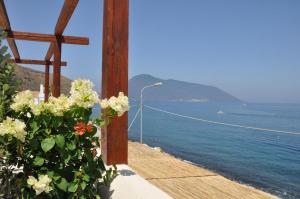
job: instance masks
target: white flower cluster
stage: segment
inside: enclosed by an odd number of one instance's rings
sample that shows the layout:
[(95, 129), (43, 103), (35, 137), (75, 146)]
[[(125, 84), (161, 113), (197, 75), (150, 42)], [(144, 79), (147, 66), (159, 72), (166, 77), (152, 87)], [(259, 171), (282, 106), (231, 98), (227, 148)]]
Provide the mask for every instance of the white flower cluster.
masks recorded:
[(56, 116), (62, 116), (64, 112), (68, 111), (70, 107), (70, 103), (69, 98), (63, 95), (61, 95), (61, 96), (57, 98), (53, 97), (49, 97), (49, 99), (47, 103), (43, 102), (39, 104), (33, 104), (31, 107), (31, 109), (34, 115), (39, 115), (43, 112), (47, 110), (51, 113)]
[(25, 130), (26, 125), (25, 124), (25, 123), (17, 119), (13, 120), (13, 119), (8, 117), (8, 118), (1, 123), (0, 124), (0, 136), (2, 136), (6, 134), (9, 134), (23, 142), (25, 141), (25, 137), (27, 133)]
[(40, 175), (38, 179), (38, 180), (34, 177), (33, 176), (29, 176), (27, 180), (28, 185), (32, 186), (32, 188), (36, 191), (36, 195), (38, 195), (42, 193), (43, 192), (49, 193), (52, 189), (52, 186), (51, 188), (50, 184), (52, 180), (47, 176), (49, 175)]
[(129, 101), (127, 96), (125, 96), (123, 92), (119, 92), (119, 93), (118, 97), (113, 96), (109, 99), (108, 100), (106, 99), (101, 100), (100, 103), (102, 109), (111, 108), (115, 111), (116, 111), (119, 117), (123, 115), (123, 114), (129, 110)]
[(94, 85), (93, 84), (91, 81), (87, 80), (83, 80), (79, 79), (72, 82), (72, 84), (70, 94), (71, 94), (70, 99), (71, 105), (75, 105), (80, 107), (89, 108), (93, 107), (99, 101), (97, 92), (93, 90)]
[(72, 85), (70, 93), (70, 97), (62, 95), (58, 98), (52, 97), (49, 98), (48, 102), (44, 102), (37, 104), (34, 103), (34, 98), (31, 92), (28, 90), (20, 92), (14, 97), (14, 102), (10, 107), (17, 112), (21, 112), (25, 107), (30, 107), (33, 114), (35, 115), (39, 115), (43, 112), (47, 110), (51, 113), (56, 116), (62, 116), (64, 112), (69, 111), (70, 107), (74, 105), (85, 108), (92, 108), (95, 104), (99, 102), (98, 95), (93, 89), (94, 86), (92, 82), (88, 80), (83, 80), (79, 79), (72, 82)]
[(11, 106), (11, 107), (14, 111), (21, 112), (25, 107), (29, 107), (33, 105), (34, 103), (34, 97), (31, 92), (32, 91), (27, 90), (25, 91), (19, 92), (15, 97)]
[[(39, 115), (46, 110), (56, 116), (61, 116), (73, 106), (77, 106), (85, 108), (90, 108), (99, 102), (98, 96), (97, 92), (93, 90), (94, 85), (91, 81), (79, 79), (72, 82), (72, 85), (70, 93), (70, 98), (63, 95), (57, 98), (53, 97), (49, 98), (48, 102), (44, 102), (37, 104), (34, 103), (34, 98), (31, 92), (27, 90), (27, 91), (20, 92), (14, 97), (14, 102), (11, 106), (12, 109), (20, 113), (25, 107), (30, 107), (33, 114), (35, 115)], [(117, 112), (118, 116), (122, 116), (125, 112), (129, 110), (129, 105), (128, 98), (123, 92), (119, 92), (119, 96), (117, 97), (114, 96), (109, 99), (100, 100), (100, 104), (103, 109), (110, 108)]]
[(54, 115), (58, 116), (62, 116), (64, 112), (68, 111), (70, 108), (70, 103), (69, 98), (63, 95), (61, 95), (61, 96), (57, 98), (53, 97), (50, 97), (48, 103), (47, 102), (48, 108), (48, 110)]
[(31, 110), (34, 115), (40, 115), (41, 113), (49, 108), (47, 103), (43, 102), (42, 102), (38, 104), (34, 104), (31, 106)]

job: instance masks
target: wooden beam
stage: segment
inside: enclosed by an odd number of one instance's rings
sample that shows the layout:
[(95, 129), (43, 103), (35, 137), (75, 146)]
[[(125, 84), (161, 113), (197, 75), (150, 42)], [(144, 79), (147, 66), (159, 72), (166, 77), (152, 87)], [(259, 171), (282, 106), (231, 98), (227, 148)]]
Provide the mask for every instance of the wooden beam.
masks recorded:
[[(46, 34), (37, 33), (27, 32), (11, 31), (7, 31), (7, 37), (19, 40), (40, 41), (38, 42), (55, 42), (56, 40), (56, 35)], [(84, 45), (88, 45), (89, 43), (89, 38), (85, 37), (69, 36), (61, 36), (61, 43), (72, 44)]]
[(74, 11), (79, 1), (80, 0), (65, 0), (64, 3), (63, 7), (60, 13), (60, 15), (56, 24), (55, 30), (55, 34), (58, 35), (62, 35)]
[(20, 59), (20, 55), (15, 41), (13, 40), (15, 39), (7, 38), (7, 42), (12, 52), (14, 57), (16, 60)]
[(53, 54), (53, 45), (54, 47), (53, 43), (51, 43), (48, 49), (47, 53), (45, 57), (45, 60), (50, 60)]
[(6, 29), (10, 29), (11, 28), (10, 25), (9, 19), (7, 13), (5, 5), (3, 0), (0, 0), (0, 26), (1, 24), (2, 28)]
[[(65, 0), (64, 3), (64, 4), (60, 13), (60, 15), (56, 24), (55, 31), (55, 35), (62, 35), (73, 13), (77, 5), (79, 0)], [(45, 60), (50, 60), (53, 54), (53, 50), (54, 46), (51, 42), (51, 44), (48, 49), (47, 53), (45, 57)]]
[[(107, 98), (118, 95), (118, 92), (123, 91), (127, 96), (128, 92), (128, 11), (129, 0), (104, 0), (103, 34), (102, 59), (102, 97)], [(128, 163), (128, 131), (127, 133), (128, 120), (127, 113), (121, 117), (115, 118), (107, 128), (102, 128), (101, 141), (102, 152), (104, 159), (108, 165), (115, 164)]]
[[(54, 62), (52, 61), (38, 60), (22, 59), (17, 59), (19, 60), (13, 59), (9, 59), (9, 62), (12, 63), (26, 64), (39, 65), (54, 65)], [(61, 66), (67, 66), (67, 62), (63, 61), (62, 63), (61, 61)]]
[(45, 91), (44, 95), (45, 93), (45, 101), (47, 102), (49, 98), (49, 66), (47, 63), (45, 66), (45, 79), (44, 81), (45, 89), (44, 93)]
[(60, 96), (60, 92), (61, 76), (61, 41), (61, 37), (57, 37), (56, 41), (54, 44), (54, 59), (53, 76), (53, 93), (52, 93), (54, 97), (58, 97)]
[[(0, 0), (0, 26), (6, 30), (11, 30), (11, 28), (9, 20), (5, 6), (4, 1), (2, 0)], [(19, 54), (18, 49), (14, 40), (14, 39), (7, 38), (7, 41), (10, 48), (13, 54), (15, 59), (20, 59), (20, 55)]]

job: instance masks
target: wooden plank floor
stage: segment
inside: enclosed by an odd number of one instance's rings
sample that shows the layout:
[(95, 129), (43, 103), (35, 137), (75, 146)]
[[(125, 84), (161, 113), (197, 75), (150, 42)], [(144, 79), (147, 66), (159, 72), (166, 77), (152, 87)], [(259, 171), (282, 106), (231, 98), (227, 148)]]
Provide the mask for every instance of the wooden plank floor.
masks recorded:
[(129, 166), (135, 170), (140, 175), (150, 182), (166, 192), (167, 193), (174, 198), (179, 199), (187, 199), (191, 198), (204, 199), (263, 199), (278, 198), (269, 194), (256, 189), (227, 179), (222, 176), (210, 171), (177, 159), (170, 155), (138, 143), (129, 141)]

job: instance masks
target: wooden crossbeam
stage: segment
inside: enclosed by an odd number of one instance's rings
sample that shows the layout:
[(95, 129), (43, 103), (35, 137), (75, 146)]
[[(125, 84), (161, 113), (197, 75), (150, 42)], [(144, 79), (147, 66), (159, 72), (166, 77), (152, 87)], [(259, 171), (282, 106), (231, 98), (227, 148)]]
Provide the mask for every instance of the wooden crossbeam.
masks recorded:
[[(9, 20), (5, 6), (4, 1), (2, 0), (0, 0), (0, 26), (6, 30), (11, 30), (11, 28)], [(13, 54), (15, 59), (20, 59), (20, 57), (18, 49), (14, 40), (15, 39), (10, 38), (7, 38), (7, 41), (10, 48)]]
[[(55, 31), (55, 35), (62, 35), (73, 13), (79, 1), (80, 0), (65, 0), (64, 3), (63, 7), (60, 13), (58, 20), (56, 24)], [(45, 55), (45, 60), (50, 60), (53, 55), (53, 50), (54, 46), (52, 42), (47, 52), (46, 57)]]
[(10, 29), (11, 28), (10, 25), (9, 19), (7, 13), (4, 2), (3, 0), (0, 0), (0, 23), (2, 27), (6, 29)]
[[(38, 42), (55, 42), (57, 38), (57, 36), (49, 34), (45, 34), (28, 32), (11, 31), (7, 31), (7, 37), (19, 40), (40, 41)], [(67, 44), (89, 45), (89, 38), (85, 37), (69, 36), (61, 36), (61, 42)]]
[[(23, 59), (9, 59), (9, 62), (12, 63), (28, 64), (37, 65), (54, 65), (54, 62), (52, 61), (39, 60)], [(63, 61), (61, 62), (61, 66), (67, 66), (67, 62)]]
[(47, 53), (45, 57), (45, 60), (50, 60), (53, 54), (53, 43), (51, 43), (48, 49)]
[(61, 9), (60, 15), (57, 22), (55, 29), (55, 34), (57, 35), (61, 35), (64, 31), (75, 9), (79, 1), (80, 0), (65, 0), (62, 10)]

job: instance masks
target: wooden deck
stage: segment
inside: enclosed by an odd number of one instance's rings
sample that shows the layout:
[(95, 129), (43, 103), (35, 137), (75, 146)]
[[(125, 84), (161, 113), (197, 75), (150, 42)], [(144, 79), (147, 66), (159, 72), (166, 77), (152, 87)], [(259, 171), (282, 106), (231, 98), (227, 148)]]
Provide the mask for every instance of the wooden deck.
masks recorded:
[(263, 199), (278, 198), (269, 194), (246, 185), (243, 185), (225, 178), (222, 176), (210, 171), (185, 162), (177, 159), (170, 155), (138, 143), (134, 142), (129, 142), (128, 146), (129, 154), (129, 166), (135, 170), (138, 174), (167, 193), (174, 198), (179, 199), (199, 198), (210, 199)]

